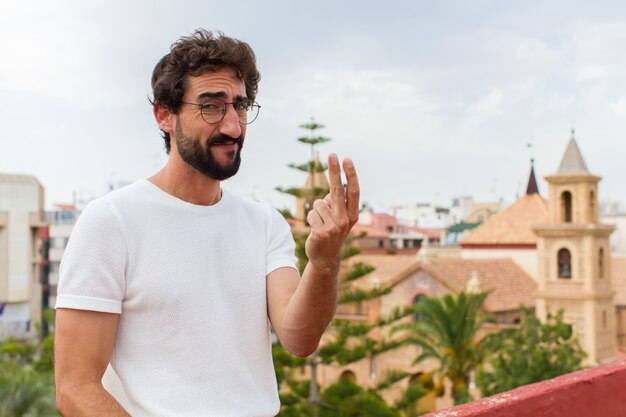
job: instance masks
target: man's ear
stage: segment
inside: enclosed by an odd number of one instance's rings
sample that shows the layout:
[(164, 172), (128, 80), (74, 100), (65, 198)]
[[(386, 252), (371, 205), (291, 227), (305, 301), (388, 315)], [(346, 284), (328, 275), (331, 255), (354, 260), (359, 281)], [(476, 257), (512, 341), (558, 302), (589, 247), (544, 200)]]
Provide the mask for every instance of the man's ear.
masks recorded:
[(158, 102), (155, 102), (153, 106), (153, 113), (156, 121), (160, 129), (164, 132), (171, 134), (174, 128), (173, 122), (172, 122), (175, 116), (169, 109), (163, 106)]

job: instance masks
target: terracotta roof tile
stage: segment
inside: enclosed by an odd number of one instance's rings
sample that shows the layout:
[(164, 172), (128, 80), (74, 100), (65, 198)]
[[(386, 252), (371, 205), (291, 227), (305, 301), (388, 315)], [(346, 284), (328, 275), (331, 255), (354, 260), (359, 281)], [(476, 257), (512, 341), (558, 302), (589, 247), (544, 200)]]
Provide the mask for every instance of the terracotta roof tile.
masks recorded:
[(360, 254), (347, 259), (347, 265), (353, 265), (358, 262), (363, 262), (376, 268), (377, 269), (368, 275), (374, 275), (379, 279), (381, 284), (385, 284), (401, 272), (406, 270), (417, 263), (417, 258), (415, 254), (408, 255), (368, 254)]
[(466, 286), (475, 271), (482, 291), (493, 290), (486, 300), (485, 307), (490, 312), (517, 310), (521, 304), (528, 307), (535, 307), (534, 296), (537, 286), (534, 280), (519, 267), (516, 263), (509, 259), (493, 259), (475, 260), (444, 258), (437, 258), (430, 261), (431, 266)]
[(532, 194), (530, 195), (525, 195), (505, 209), (499, 212), (487, 220), (479, 226), (466, 234), (464, 238), (460, 241), (461, 246), (470, 244), (487, 245), (499, 244), (503, 245), (510, 244), (536, 244), (537, 238), (532, 228), (532, 225), (548, 223), (549, 219), (546, 201), (538, 194)]
[[(475, 271), (482, 290), (494, 290), (486, 300), (485, 308), (491, 312), (517, 310), (521, 304), (528, 307), (535, 307), (534, 294), (537, 288), (535, 281), (519, 267), (516, 263), (509, 259), (468, 260), (452, 258), (436, 258), (423, 265), (424, 269), (436, 279), (443, 280), (447, 282), (449, 288), (456, 288), (460, 285), (465, 288)], [(421, 266), (415, 255), (358, 255), (349, 259), (348, 263), (364, 262), (375, 267), (375, 271), (369, 274), (370, 278), (375, 277), (380, 280), (381, 285), (394, 285), (404, 279)], [(366, 278), (354, 283), (358, 286), (368, 286), (372, 284)]]
[(359, 236), (362, 232), (366, 233), (366, 237), (375, 238), (389, 238), (389, 233), (387, 230), (383, 229), (370, 225), (365, 225), (356, 223), (352, 228), (351, 233), (354, 236)]

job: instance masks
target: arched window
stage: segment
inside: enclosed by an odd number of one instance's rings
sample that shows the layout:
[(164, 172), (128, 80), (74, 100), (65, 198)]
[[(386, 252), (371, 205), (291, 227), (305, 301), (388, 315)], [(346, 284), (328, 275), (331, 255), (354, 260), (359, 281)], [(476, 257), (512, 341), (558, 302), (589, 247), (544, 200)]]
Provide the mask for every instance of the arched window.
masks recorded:
[(604, 278), (605, 269), (604, 264), (604, 249), (600, 248), (598, 252), (598, 272), (599, 278)]
[(572, 195), (568, 190), (562, 193), (561, 199), (562, 213), (562, 218), (563, 222), (568, 223), (572, 223)]
[(340, 379), (341, 380), (345, 381), (349, 381), (353, 383), (356, 383), (356, 376), (353, 371), (347, 370), (341, 374)]
[(558, 274), (559, 278), (571, 278), (572, 276), (571, 257), (570, 250), (563, 248), (558, 251)]
[[(413, 299), (412, 301), (412, 305), (415, 306), (419, 303), (426, 297), (425, 294), (417, 294)], [(413, 315), (413, 321), (416, 322), (420, 320), (421, 320), (421, 313), (417, 312), (416, 311)]]

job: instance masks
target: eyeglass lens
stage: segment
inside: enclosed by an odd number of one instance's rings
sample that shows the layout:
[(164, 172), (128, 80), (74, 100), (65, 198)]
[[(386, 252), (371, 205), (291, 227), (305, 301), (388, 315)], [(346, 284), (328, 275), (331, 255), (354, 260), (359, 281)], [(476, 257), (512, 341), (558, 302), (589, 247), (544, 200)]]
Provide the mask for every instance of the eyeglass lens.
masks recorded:
[(255, 120), (259, 112), (259, 106), (256, 102), (240, 101), (241, 102), (228, 103), (218, 98), (211, 98), (204, 102), (201, 107), (201, 113), (204, 120), (208, 123), (217, 123), (222, 120), (227, 110), (226, 105), (231, 103), (238, 116), (239, 123), (244, 124), (250, 124)]

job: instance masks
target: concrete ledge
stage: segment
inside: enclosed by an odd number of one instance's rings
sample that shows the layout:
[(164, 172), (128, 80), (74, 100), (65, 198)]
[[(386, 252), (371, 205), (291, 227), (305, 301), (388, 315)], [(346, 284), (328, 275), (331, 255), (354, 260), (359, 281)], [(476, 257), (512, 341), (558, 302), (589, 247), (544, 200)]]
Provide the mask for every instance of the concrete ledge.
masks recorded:
[(549, 417), (626, 417), (626, 396), (624, 392), (626, 385), (626, 360), (619, 360), (562, 376), (538, 383), (525, 386), (490, 397), (485, 398), (463, 405), (445, 409), (424, 415), (430, 417), (528, 417), (532, 416)]

